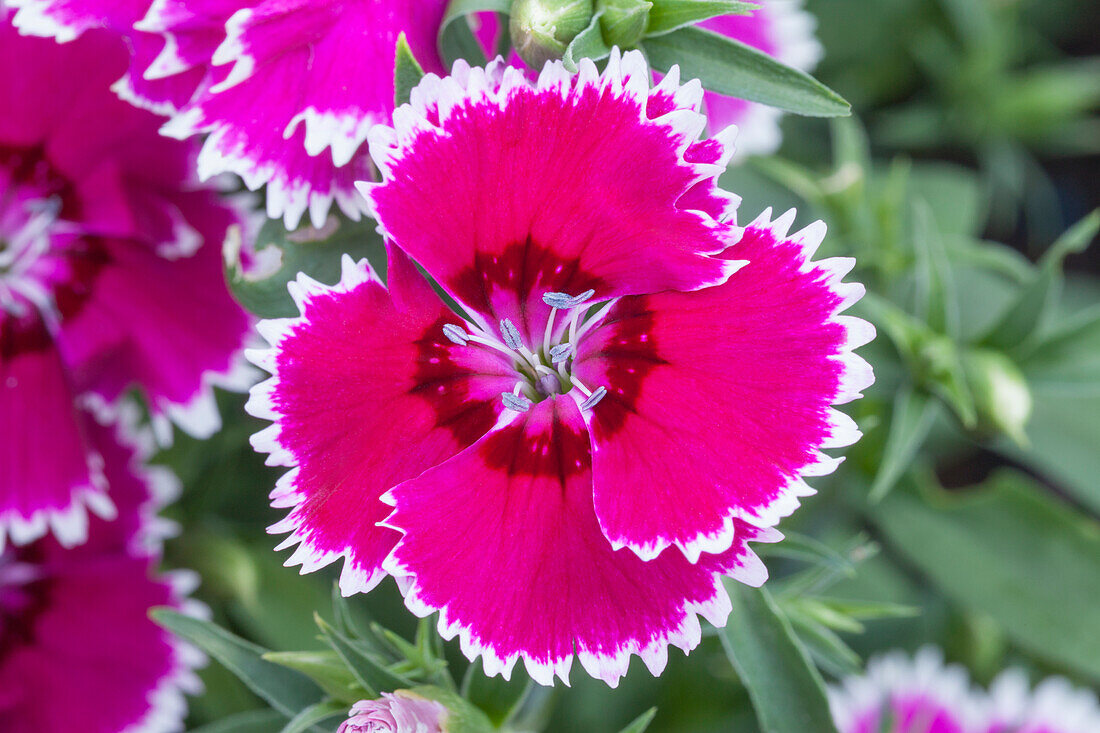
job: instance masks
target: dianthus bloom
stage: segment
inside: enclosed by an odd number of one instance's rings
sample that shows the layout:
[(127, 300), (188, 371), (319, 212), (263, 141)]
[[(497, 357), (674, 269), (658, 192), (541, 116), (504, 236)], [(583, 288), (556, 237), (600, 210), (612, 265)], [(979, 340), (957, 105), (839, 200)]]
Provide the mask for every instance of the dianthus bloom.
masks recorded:
[(364, 700), (356, 703), (349, 713), (349, 719), (342, 723), (336, 733), (438, 733), (443, 730), (443, 723), (447, 716), (447, 709), (440, 703), (419, 696), (410, 692), (400, 690), (392, 694), (383, 693), (381, 698), (376, 700)]
[(1023, 670), (1007, 670), (994, 679), (988, 692), (973, 688), (965, 670), (957, 665), (945, 665), (940, 650), (925, 646), (912, 659), (899, 650), (873, 659), (868, 663), (865, 675), (846, 678), (842, 686), (830, 688), (830, 699), (834, 720), (840, 733), (1048, 733), (1093, 733), (1100, 730), (1100, 706), (1095, 695), (1088, 690), (1076, 689), (1064, 678), (1049, 677), (1032, 690)]
[(86, 437), (99, 453), (118, 513), (114, 522), (93, 518), (84, 545), (67, 550), (49, 536), (23, 547), (10, 546), (0, 552), (0, 729), (7, 733), (39, 733), (74, 730), (84, 733), (117, 733), (122, 730), (161, 733), (181, 730), (186, 704), (183, 694), (199, 692), (200, 682), (192, 671), (203, 655), (173, 638), (147, 618), (150, 607), (166, 606), (193, 611), (184, 594), (194, 585), (194, 578), (178, 572), (159, 576), (155, 574), (164, 527), (154, 513), (177, 487), (173, 476), (164, 469), (142, 465), (152, 446), (151, 437), (124, 426), (114, 430), (92, 423)]
[(195, 435), (207, 435), (219, 427), (212, 383), (246, 388), (248, 367), (235, 358), (249, 331), (248, 319), (227, 293), (222, 274), (220, 244), (237, 215), (214, 190), (199, 186), (190, 175), (195, 149), (157, 134), (158, 118), (118, 100), (107, 88), (126, 65), (126, 50), (121, 40), (105, 31), (91, 31), (69, 45), (19, 36), (0, 12), (0, 198), (0, 443), (0, 547), (6, 536), (21, 544), (51, 530), (66, 545), (82, 541), (87, 525), (86, 507), (107, 518), (113, 510), (101, 459), (88, 437), (91, 421), (84, 405), (111, 406), (131, 386), (140, 386), (159, 425), (169, 416)]
[[(574, 651), (587, 671), (615, 685), (636, 652), (655, 674), (664, 667), (669, 643), (689, 651), (701, 639), (697, 612), (721, 626), (730, 610), (721, 574), (758, 586), (767, 573), (747, 543), (779, 539), (773, 525), (811, 491), (800, 477), (828, 472), (837, 463), (818, 449), (847, 445), (859, 437), (855, 424), (829, 405), (853, 399), (873, 379), (869, 367), (850, 350), (873, 336), (869, 324), (837, 314), (861, 296), (862, 286), (840, 282), (851, 260), (809, 261), (825, 230), (820, 223), (788, 237), (793, 212), (772, 223), (766, 215), (743, 231), (731, 221), (735, 200), (715, 185), (732, 150), (727, 133), (698, 143), (704, 124), (699, 83), (680, 85), (675, 70), (653, 90), (642, 54), (614, 52), (602, 77), (588, 60), (575, 77), (549, 63), (536, 82), (514, 67), (469, 68), (461, 63), (444, 79), (429, 75), (395, 114), (395, 128), (374, 127), (368, 143), (384, 180), (363, 188), (391, 246), (387, 288), (367, 264), (345, 260), (341, 282), (330, 288), (302, 276), (290, 287), (302, 316), (259, 324), (273, 348), (250, 355), (274, 376), (252, 390), (250, 412), (275, 422), (253, 439), (274, 464), (294, 467), (277, 483), (272, 502), (292, 512), (271, 530), (292, 533), (283, 546), (300, 544), (290, 561), (310, 571), (344, 555), (343, 592), (367, 591), (390, 571), (417, 615), (440, 610), (440, 631), (472, 657), (482, 654), (486, 672), (508, 674), (521, 656), (533, 678), (545, 684), (568, 676)], [(450, 311), (412, 265), (414, 259), (462, 306), (465, 317)]]
[[(823, 55), (823, 48), (814, 35), (816, 20), (802, 8), (803, 0), (762, 0), (752, 14), (719, 16), (700, 23), (701, 27), (741, 42), (771, 56), (784, 64), (803, 71), (811, 72)], [(736, 156), (773, 153), (782, 141), (779, 123), (782, 112), (774, 108), (708, 91), (704, 96), (710, 130), (717, 131), (732, 125), (738, 125)], [(476, 20), (476, 34), (488, 53), (494, 55), (500, 41), (500, 33), (508, 31), (498, 23), (496, 13), (480, 13)], [(518, 55), (512, 53), (508, 62), (514, 65), (524, 65)]]
[(180, 138), (209, 132), (197, 163), (201, 179), (227, 172), (238, 174), (253, 191), (266, 184), (267, 213), (294, 229), (307, 209), (315, 226), (322, 227), (334, 200), (347, 215), (358, 219), (364, 209), (353, 182), (372, 175), (364, 144), (369, 126), (389, 119), (394, 106), (394, 61), (397, 38), (404, 32), (417, 59), (429, 70), (442, 70), (435, 41), (446, 0), (166, 0), (113, 3), (85, 3), (75, 7), (67, 0), (18, 0), (23, 30), (69, 37), (92, 24), (106, 24), (129, 35), (134, 51), (134, 66), (118, 88), (131, 101), (174, 116), (165, 126), (164, 133)]

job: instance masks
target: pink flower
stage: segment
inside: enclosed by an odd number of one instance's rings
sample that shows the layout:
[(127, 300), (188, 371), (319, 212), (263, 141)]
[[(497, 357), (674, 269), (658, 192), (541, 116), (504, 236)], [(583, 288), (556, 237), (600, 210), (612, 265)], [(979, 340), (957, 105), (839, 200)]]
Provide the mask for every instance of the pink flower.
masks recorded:
[(219, 250), (228, 227), (239, 219), (215, 191), (191, 181), (194, 148), (157, 135), (157, 118), (118, 100), (107, 88), (127, 64), (122, 41), (105, 31), (90, 31), (69, 45), (19, 36), (4, 18), (0, 23), (0, 186), (0, 440), (7, 450), (0, 459), (0, 547), (5, 536), (24, 544), (51, 530), (64, 545), (78, 544), (86, 534), (87, 510), (107, 518), (114, 512), (101, 458), (88, 437), (93, 422), (84, 408), (90, 405), (106, 410), (134, 385), (145, 393), (157, 424), (165, 428), (169, 417), (195, 435), (208, 435), (219, 427), (212, 384), (246, 388), (248, 367), (235, 359), (250, 325), (224, 286)]
[(841, 686), (829, 689), (834, 720), (840, 733), (1049, 733), (1092, 733), (1100, 729), (1100, 703), (1090, 690), (1074, 688), (1065, 678), (1049, 677), (1031, 689), (1027, 676), (1021, 669), (1008, 670), (995, 677), (988, 692), (973, 687), (965, 669), (957, 665), (945, 665), (940, 650), (926, 646), (911, 658), (897, 650), (871, 660), (864, 675), (846, 678)]
[(404, 31), (418, 60), (429, 70), (442, 71), (436, 48), (436, 37), (446, 0), (162, 0), (115, 3), (99, 2), (74, 4), (67, 0), (17, 0), (22, 30), (67, 38), (92, 25), (107, 25), (127, 34), (134, 52), (132, 69), (116, 88), (128, 100), (174, 117), (164, 127), (165, 133), (181, 139), (208, 132), (197, 164), (202, 180), (226, 172), (238, 173), (251, 190), (267, 185), (267, 213), (294, 230), (307, 209), (314, 226), (322, 227), (333, 201), (350, 217), (359, 219), (364, 204), (353, 188), (355, 181), (372, 175), (364, 144), (369, 126), (389, 119), (394, 107), (394, 60), (397, 37)]
[[(535, 82), (516, 68), (456, 66), (450, 78), (427, 77), (394, 116), (395, 128), (374, 127), (369, 147), (384, 180), (362, 187), (391, 244), (387, 288), (365, 262), (345, 260), (341, 282), (329, 288), (302, 276), (290, 288), (303, 315), (259, 324), (273, 348), (249, 356), (274, 376), (253, 390), (248, 410), (275, 423), (253, 438), (272, 464), (292, 467), (272, 492), (273, 505), (292, 509), (271, 531), (292, 533), (281, 547), (299, 545), (289, 562), (310, 571), (344, 556), (343, 592), (370, 590), (388, 572), (396, 576), (414, 613), (441, 612), (441, 633), (458, 637), (467, 656), (483, 655), (486, 672), (508, 674), (521, 656), (531, 676), (545, 685), (568, 674), (575, 651), (587, 671), (615, 685), (636, 652), (656, 674), (665, 664), (669, 643), (689, 651), (700, 641), (699, 613), (721, 626), (731, 607), (718, 579), (725, 573), (757, 586), (767, 574), (747, 543), (780, 539), (772, 526), (812, 492), (800, 477), (827, 473), (838, 462), (818, 450), (850, 444), (860, 435), (853, 422), (829, 406), (852, 399), (872, 380), (871, 369), (850, 351), (874, 334), (868, 323), (837, 314), (861, 296), (862, 286), (840, 282), (851, 260), (809, 261), (825, 230), (819, 223), (788, 237), (793, 212), (773, 222), (765, 215), (744, 230), (731, 221), (736, 199), (715, 185), (731, 152), (727, 133), (702, 142), (699, 83), (680, 85), (675, 71), (653, 90), (642, 55), (614, 53), (602, 77), (587, 60), (576, 77), (552, 63)], [(412, 265), (415, 259), (462, 305), (466, 320), (447, 308)]]
[(416, 695), (408, 691), (400, 690), (392, 694), (383, 692), (381, 699), (358, 701), (348, 713), (351, 717), (340, 725), (337, 733), (437, 733), (443, 730), (442, 725), (447, 715), (447, 710), (442, 704)]
[(0, 552), (0, 729), (7, 733), (37, 733), (70, 730), (78, 719), (81, 733), (117, 733), (122, 730), (161, 733), (181, 730), (186, 707), (184, 693), (197, 694), (201, 686), (192, 669), (204, 659), (198, 651), (177, 641), (147, 618), (150, 607), (167, 606), (191, 612), (199, 610), (185, 597), (196, 581), (188, 574), (157, 575), (163, 526), (154, 513), (177, 488), (174, 477), (164, 469), (142, 465), (151, 450), (152, 436), (135, 432), (128, 419), (115, 431), (91, 422), (86, 437), (99, 453), (117, 512), (115, 521), (92, 519), (85, 544), (68, 550), (48, 536), (21, 548), (11, 546)]

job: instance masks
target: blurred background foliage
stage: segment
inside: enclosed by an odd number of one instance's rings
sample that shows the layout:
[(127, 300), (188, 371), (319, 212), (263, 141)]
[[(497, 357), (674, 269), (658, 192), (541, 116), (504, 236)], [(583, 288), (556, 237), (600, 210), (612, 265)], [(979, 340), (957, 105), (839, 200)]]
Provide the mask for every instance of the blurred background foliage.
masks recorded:
[[(760, 549), (772, 573), (767, 595), (738, 598), (728, 631), (709, 630), (689, 660), (673, 649), (666, 673), (654, 680), (639, 662), (615, 692), (575, 670), (572, 687), (525, 693), (522, 667), (510, 685), (472, 675), (469, 693), (496, 721), (517, 706), (513, 724), (562, 731), (617, 731), (653, 705), (659, 709), (649, 731), (752, 731), (760, 729), (738, 667), (739, 617), (751, 618), (754, 603), (771, 603), (826, 681), (857, 671), (874, 651), (935, 643), (984, 682), (1009, 664), (1067, 676), (1082, 686), (1100, 685), (1100, 261), (1086, 246), (1096, 237), (1100, 197), (1100, 3), (1073, 0), (809, 0), (827, 56), (815, 75), (854, 104), (854, 117), (830, 121), (786, 116), (785, 145), (776, 157), (750, 159), (725, 175), (722, 185), (744, 197), (742, 223), (764, 209), (798, 208), (797, 228), (822, 217), (830, 228), (821, 256), (854, 256), (870, 294), (855, 310), (878, 326), (879, 338), (860, 352), (874, 365), (878, 381), (852, 412), (866, 435), (833, 476), (813, 482), (819, 493), (780, 526), (789, 539)], [(373, 621), (411, 640), (418, 627), (390, 580), (371, 594), (333, 605), (333, 568), (305, 577), (285, 567), (265, 529), (279, 517), (266, 498), (280, 471), (266, 468), (246, 440), (262, 426), (244, 414), (242, 396), (222, 394), (226, 430), (204, 443), (181, 436), (158, 459), (177, 470), (187, 490), (170, 512), (185, 530), (169, 546), (168, 565), (196, 569), (204, 580), (198, 594), (224, 628), (269, 650), (329, 650), (313, 617), (367, 629)], [(192, 702), (191, 723), (205, 731), (277, 731), (286, 721), (226, 668), (214, 662), (203, 672), (207, 693)], [(468, 666), (454, 643), (437, 650), (460, 682)], [(420, 668), (402, 670), (417, 680), (438, 673), (430, 652)], [(350, 231), (367, 251), (378, 242), (362, 227)]]

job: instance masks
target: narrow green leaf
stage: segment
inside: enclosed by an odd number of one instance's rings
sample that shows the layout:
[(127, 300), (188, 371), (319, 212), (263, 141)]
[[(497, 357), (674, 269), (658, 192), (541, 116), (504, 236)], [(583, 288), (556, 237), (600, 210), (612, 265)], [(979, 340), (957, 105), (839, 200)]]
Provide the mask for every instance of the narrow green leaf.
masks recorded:
[(953, 339), (958, 339), (960, 327), (958, 305), (954, 300), (954, 288), (951, 265), (948, 261), (942, 238), (930, 206), (924, 200), (919, 200), (913, 206), (913, 244), (917, 257), (917, 300), (916, 315), (935, 332), (944, 334)]
[(827, 671), (836, 676), (852, 675), (861, 673), (862, 665), (860, 657), (833, 631), (812, 619), (797, 613), (793, 613), (788, 615), (792, 627), (814, 661)]
[(991, 616), (1020, 647), (1042, 659), (1066, 666), (1100, 682), (1100, 615), (1096, 610), (1096, 599), (1100, 597), (1100, 527), (1065, 506), (1034, 481), (1021, 474), (1005, 470), (988, 480), (980, 491), (969, 492), (964, 498), (954, 498), (934, 489), (922, 495), (911, 487), (893, 492), (883, 502), (871, 508), (870, 515), (890, 544), (957, 604)]
[(766, 590), (749, 588), (728, 578), (725, 582), (734, 609), (721, 636), (727, 655), (747, 689), (764, 733), (835, 733), (822, 679), (794, 634), (789, 621), (783, 616)]
[(484, 66), (487, 60), (483, 49), (473, 34), (465, 16), (481, 12), (495, 12), (507, 14), (511, 8), (511, 0), (451, 0), (447, 7), (438, 32), (437, 43), (440, 54), (448, 68), (459, 58), (464, 59), (474, 66)]
[(647, 37), (661, 35), (715, 17), (727, 15), (747, 15), (760, 6), (749, 2), (740, 2), (736, 0), (653, 0), (653, 5), (649, 12), (649, 20), (646, 31)]
[(928, 435), (936, 416), (937, 403), (926, 394), (911, 387), (907, 387), (900, 390), (895, 398), (889, 432), (881, 457), (878, 471), (869, 492), (868, 501), (878, 502), (887, 494), (908, 467)]
[(318, 684), (325, 693), (349, 705), (362, 697), (362, 691), (356, 683), (356, 679), (336, 653), (330, 650), (320, 651), (282, 652), (269, 652), (261, 656), (264, 660), (302, 673)]
[(1100, 208), (1066, 231), (1045, 253), (1034, 278), (1021, 292), (981, 340), (982, 344), (1013, 354), (1019, 350), (1026, 349), (1026, 342), (1042, 325), (1058, 295), (1063, 278), (1061, 265), (1067, 255), (1083, 251), (1100, 231)]
[(395, 106), (400, 106), (409, 102), (412, 91), (425, 75), (422, 67), (416, 59), (408, 43), (405, 33), (403, 32), (398, 36), (395, 55)]
[(563, 56), (562, 62), (566, 69), (576, 73), (579, 60), (583, 58), (588, 58), (597, 61), (606, 57), (610, 54), (611, 49), (605, 41), (600, 25), (604, 14), (602, 10), (594, 14), (588, 26), (571, 41), (566, 48)]
[(190, 733), (268, 733), (279, 728), (286, 720), (286, 716), (278, 711), (267, 709), (245, 711), (191, 730)]
[(844, 116), (850, 114), (850, 105), (836, 93), (807, 74), (784, 65), (756, 49), (713, 32), (695, 27), (688, 27), (660, 36), (646, 39), (642, 45), (655, 69), (664, 72), (674, 65), (679, 65), (683, 79), (699, 78), (707, 90), (757, 102), (807, 116)]
[(334, 701), (325, 701), (304, 709), (282, 728), (281, 733), (303, 733), (318, 724), (328, 721), (328, 724), (322, 727), (331, 730), (333, 725), (337, 724), (341, 718), (347, 717), (348, 706)]
[(319, 701), (322, 692), (313, 682), (299, 673), (265, 660), (261, 656), (269, 651), (238, 637), (212, 623), (187, 616), (161, 607), (150, 612), (150, 617), (157, 623), (171, 632), (191, 642), (214, 658), (235, 674), (254, 692), (287, 717), (293, 717), (302, 709)]
[(327, 641), (342, 659), (358, 681), (371, 693), (375, 695), (397, 689), (409, 688), (413, 685), (413, 681), (392, 672), (384, 665), (357, 647), (346, 637), (334, 629), (317, 615), (315, 619), (324, 634)]
[(652, 722), (657, 713), (657, 708), (653, 707), (640, 715), (620, 731), (620, 733), (644, 733)]

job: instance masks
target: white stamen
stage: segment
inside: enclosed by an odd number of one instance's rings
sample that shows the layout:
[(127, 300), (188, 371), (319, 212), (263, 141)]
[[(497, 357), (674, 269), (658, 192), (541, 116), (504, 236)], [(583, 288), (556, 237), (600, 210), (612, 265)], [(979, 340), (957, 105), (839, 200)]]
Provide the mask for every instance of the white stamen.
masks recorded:
[(543, 346), (543, 353), (549, 353), (551, 349), (550, 343), (552, 339), (552, 335), (555, 318), (558, 308), (552, 307), (544, 333)]
[(574, 376), (571, 376), (570, 379), (571, 383), (581, 391), (586, 397), (590, 397), (593, 393), (592, 390), (588, 389), (581, 381)]
[(581, 411), (590, 410), (598, 404), (607, 394), (607, 389), (600, 385), (580, 406)]
[(543, 302), (553, 308), (567, 310), (575, 308), (586, 302), (595, 295), (595, 290), (591, 289), (576, 296), (571, 296), (565, 293), (551, 292), (543, 294)]

